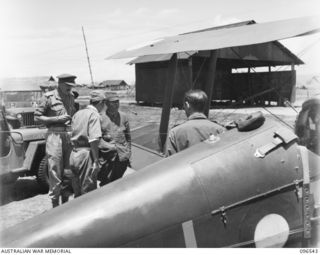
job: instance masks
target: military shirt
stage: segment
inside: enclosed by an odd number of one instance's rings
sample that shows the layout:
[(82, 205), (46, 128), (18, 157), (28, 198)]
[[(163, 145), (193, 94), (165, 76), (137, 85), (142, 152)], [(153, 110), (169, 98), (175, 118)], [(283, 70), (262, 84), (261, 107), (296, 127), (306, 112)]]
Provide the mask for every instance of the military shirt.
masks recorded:
[(130, 131), (129, 120), (127, 116), (123, 112), (118, 112), (113, 116), (107, 113), (101, 113), (101, 125), (103, 137), (108, 137), (110, 141), (115, 143), (120, 162), (121, 161), (129, 160), (131, 156), (131, 136)]
[(178, 152), (194, 145), (207, 139), (212, 135), (216, 135), (224, 131), (223, 127), (207, 119), (205, 115), (201, 113), (194, 113), (189, 116), (187, 121), (184, 123), (171, 129), (169, 133), (166, 145), (166, 156), (169, 156)]
[(100, 115), (96, 108), (89, 104), (86, 108), (79, 111), (73, 116), (72, 121), (72, 133), (71, 140), (75, 147), (90, 147), (90, 142), (97, 140), (102, 136), (101, 129), (100, 119)]
[(68, 95), (63, 94), (58, 88), (52, 91), (45, 93), (43, 98), (38, 108), (37, 107), (34, 114), (36, 118), (37, 117), (43, 116), (52, 117), (64, 115), (68, 114), (72, 117), (76, 111), (74, 99), (73, 95), (70, 94)]

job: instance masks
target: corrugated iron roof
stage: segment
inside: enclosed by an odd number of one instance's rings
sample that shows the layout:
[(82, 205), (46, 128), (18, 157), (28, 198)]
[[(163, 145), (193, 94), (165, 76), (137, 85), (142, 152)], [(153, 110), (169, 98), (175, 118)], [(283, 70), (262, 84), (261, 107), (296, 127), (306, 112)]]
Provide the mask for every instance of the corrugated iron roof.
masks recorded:
[(320, 28), (320, 17), (304, 17), (300, 18), (297, 18), (264, 23), (221, 28), (217, 29), (191, 33), (168, 37), (143, 47), (129, 50), (124, 50), (107, 58), (110, 59), (125, 58), (161, 54), (168, 54), (180, 52), (207, 50), (211, 50), (248, 45), (257, 44), (279, 40), (319, 32)]

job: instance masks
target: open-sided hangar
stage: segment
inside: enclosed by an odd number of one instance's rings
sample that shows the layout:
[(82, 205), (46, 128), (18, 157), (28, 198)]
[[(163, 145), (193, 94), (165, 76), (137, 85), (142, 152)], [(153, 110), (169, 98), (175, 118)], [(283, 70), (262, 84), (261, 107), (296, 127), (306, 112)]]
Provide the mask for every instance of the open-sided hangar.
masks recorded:
[[(294, 103), (295, 95), (296, 74), (294, 66), (304, 63), (277, 40), (272, 42), (225, 48), (220, 49), (217, 53), (216, 69), (212, 94), (212, 100), (219, 100), (234, 101), (238, 103), (264, 104), (273, 101), (282, 106), (284, 99)], [(165, 93), (166, 81), (169, 82), (172, 69), (169, 68), (169, 62), (173, 54), (162, 54), (142, 56), (131, 61), (130, 64), (135, 64), (136, 80), (136, 101), (154, 104), (162, 104)], [(184, 92), (192, 88), (198, 88), (207, 91), (206, 86), (206, 81), (210, 75), (210, 50), (202, 51), (190, 51), (177, 54), (178, 59), (175, 80), (175, 85), (173, 93), (173, 105), (181, 105)], [(193, 33), (195, 37), (201, 32), (231, 28), (255, 24), (254, 20), (243, 22), (196, 31), (181, 35), (192, 35)], [(255, 71), (256, 67), (266, 67), (264, 71)], [(234, 36), (230, 30), (230, 37)], [(240, 67), (242, 72), (238, 72)], [(291, 68), (282, 68), (285, 66)]]

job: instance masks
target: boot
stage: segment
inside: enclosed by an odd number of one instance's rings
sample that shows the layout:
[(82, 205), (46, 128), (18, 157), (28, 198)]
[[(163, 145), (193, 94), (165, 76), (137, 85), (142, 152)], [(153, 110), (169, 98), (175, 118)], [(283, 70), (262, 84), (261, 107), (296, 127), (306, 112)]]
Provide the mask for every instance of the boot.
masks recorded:
[(66, 203), (67, 201), (68, 203), (69, 198), (70, 197), (66, 195), (62, 195), (61, 198), (62, 204)]
[(110, 178), (104, 178), (104, 179), (100, 181), (99, 186), (101, 187), (111, 182), (109, 179)]
[(58, 206), (59, 206), (59, 200), (57, 199), (52, 199), (52, 207), (54, 208)]

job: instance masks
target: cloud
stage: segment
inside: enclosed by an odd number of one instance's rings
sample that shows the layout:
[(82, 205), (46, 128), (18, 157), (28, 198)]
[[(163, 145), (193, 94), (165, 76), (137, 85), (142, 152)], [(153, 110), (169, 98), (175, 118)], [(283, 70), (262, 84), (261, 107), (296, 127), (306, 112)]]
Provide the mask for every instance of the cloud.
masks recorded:
[(108, 16), (106, 17), (113, 18), (117, 18), (122, 16), (123, 14), (123, 13), (122, 9), (118, 8), (119, 9), (116, 9), (110, 13), (106, 15)]
[(14, 30), (16, 29), (7, 30), (5, 34), (4, 40), (27, 41), (34, 41), (51, 39), (62, 38), (70, 38), (79, 37), (80, 34), (81, 36), (81, 28), (80, 26), (76, 29), (73, 27), (60, 27), (44, 29), (40, 29), (30, 28), (22, 30)]
[(166, 9), (160, 10), (158, 14), (155, 16), (158, 18), (164, 18), (176, 15), (180, 13), (181, 11), (181, 10), (174, 8), (170, 8), (172, 9)]
[(149, 13), (150, 13), (150, 9), (143, 7), (139, 8), (137, 10), (133, 11), (133, 14), (134, 16), (145, 15)]

